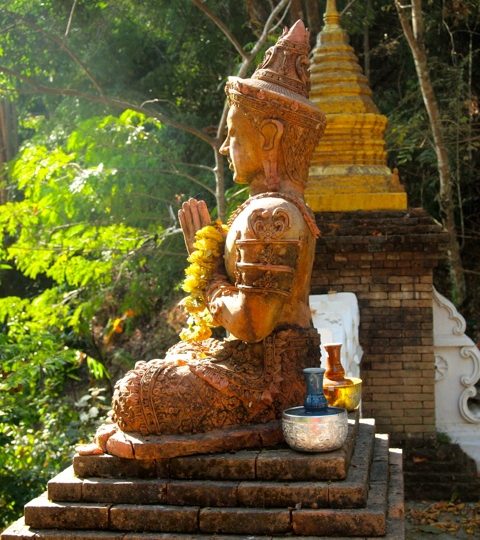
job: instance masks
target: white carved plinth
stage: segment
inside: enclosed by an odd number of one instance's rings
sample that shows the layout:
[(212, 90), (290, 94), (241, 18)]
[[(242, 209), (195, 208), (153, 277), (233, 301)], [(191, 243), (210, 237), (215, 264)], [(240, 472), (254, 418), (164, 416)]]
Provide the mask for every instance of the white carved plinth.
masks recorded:
[[(341, 343), (341, 361), (347, 376), (354, 377), (360, 377), (360, 364), (363, 353), (359, 343), (359, 329), (360, 317), (357, 299), (355, 293), (332, 293), (321, 295), (311, 295), (309, 300), (312, 313), (313, 324), (320, 334), (322, 343)], [(322, 359), (326, 358), (326, 351), (321, 347)]]
[(480, 352), (473, 341), (465, 333), (465, 320), (456, 309), (453, 304), (434, 289), (433, 294), (433, 322), (435, 365), (436, 369), (435, 378), (435, 391), (436, 425), (437, 431), (448, 434), (452, 441), (458, 443), (466, 453), (476, 461), (477, 468), (480, 472)]

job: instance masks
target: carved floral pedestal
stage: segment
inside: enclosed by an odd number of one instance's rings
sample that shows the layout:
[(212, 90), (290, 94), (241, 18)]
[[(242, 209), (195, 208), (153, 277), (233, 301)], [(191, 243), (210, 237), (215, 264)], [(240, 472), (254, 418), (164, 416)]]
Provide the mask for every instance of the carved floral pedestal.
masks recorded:
[(295, 452), (282, 445), (271, 448), (239, 451), (235, 453), (208, 454), (162, 459), (126, 459), (108, 455), (94, 456), (75, 456), (72, 466), (50, 481), (47, 492), (26, 505), (24, 517), (1, 534), (1, 540), (36, 539), (117, 540), (219, 538), (246, 539), (292, 537), (338, 537), (359, 538), (384, 537), (390, 539), (404, 539), (402, 458), (401, 451), (389, 449), (388, 435), (375, 434), (374, 420), (358, 420), (356, 413), (350, 413), (348, 440), (341, 449), (323, 454), (307, 454)]

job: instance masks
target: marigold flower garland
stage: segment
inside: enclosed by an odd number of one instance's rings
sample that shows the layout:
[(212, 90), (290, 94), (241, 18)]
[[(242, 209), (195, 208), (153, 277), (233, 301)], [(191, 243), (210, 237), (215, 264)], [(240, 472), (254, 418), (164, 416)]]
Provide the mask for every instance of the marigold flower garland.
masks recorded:
[(185, 271), (186, 277), (182, 285), (183, 290), (189, 294), (181, 303), (189, 314), (187, 321), (188, 327), (181, 331), (180, 338), (184, 341), (190, 342), (195, 341), (201, 341), (210, 337), (213, 324), (212, 317), (207, 307), (205, 294), (209, 282), (217, 266), (219, 258), (223, 255), (224, 246), (228, 227), (217, 220), (215, 223), (206, 226), (196, 232), (194, 246), (194, 250), (187, 259), (190, 264)]

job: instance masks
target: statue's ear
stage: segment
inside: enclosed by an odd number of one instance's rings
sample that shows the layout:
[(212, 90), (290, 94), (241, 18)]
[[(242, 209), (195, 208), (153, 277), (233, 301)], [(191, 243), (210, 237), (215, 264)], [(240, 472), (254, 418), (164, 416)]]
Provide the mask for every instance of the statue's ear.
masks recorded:
[(263, 141), (262, 148), (265, 151), (270, 152), (278, 148), (283, 132), (284, 128), (282, 122), (274, 119), (267, 119), (263, 120), (260, 126), (260, 130), (262, 137)]
[(260, 131), (262, 138), (262, 157), (264, 170), (268, 188), (269, 191), (278, 191), (280, 186), (279, 167), (279, 156), (278, 151), (283, 133), (284, 129), (282, 122), (274, 119), (266, 119), (261, 122)]

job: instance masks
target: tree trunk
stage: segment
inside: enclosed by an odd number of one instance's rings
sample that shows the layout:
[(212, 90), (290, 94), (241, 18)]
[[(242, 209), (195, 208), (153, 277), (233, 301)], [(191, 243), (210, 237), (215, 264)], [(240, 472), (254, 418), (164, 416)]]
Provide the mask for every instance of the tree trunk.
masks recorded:
[(457, 305), (461, 305), (465, 299), (466, 293), (465, 277), (455, 223), (455, 211), (452, 190), (453, 180), (443, 133), (443, 128), (438, 104), (431, 81), (428, 68), (427, 56), (424, 41), (424, 30), (421, 0), (413, 0), (410, 6), (411, 12), (411, 22), (405, 13), (406, 7), (402, 7), (399, 0), (394, 0), (405, 37), (411, 50), (422, 95), (429, 119), (432, 132), (434, 147), (437, 159), (440, 185), (439, 194), (439, 200), (442, 222), (448, 233), (449, 237), (448, 255), (453, 299)]
[(290, 26), (294, 24), (298, 19), (304, 19), (303, 9), (302, 4), (302, 0), (291, 0), (290, 4), (289, 15), (289, 20)]
[(7, 195), (5, 183), (6, 177), (5, 165), (9, 160), (13, 158), (16, 153), (18, 148), (17, 127), (16, 114), (14, 105), (9, 101), (3, 98), (0, 102), (0, 204), (4, 204), (7, 199)]
[(364, 63), (364, 73), (368, 80), (370, 80), (370, 38), (369, 34), (371, 6), (371, 0), (366, 0), (366, 10), (364, 22), (363, 35), (363, 41)]
[(215, 158), (215, 166), (214, 170), (216, 179), (216, 199), (218, 214), (219, 219), (223, 222), (226, 216), (226, 207), (225, 190), (224, 167), (224, 161), (223, 156), (219, 153), (218, 148), (214, 148)]
[(263, 0), (246, 0), (245, 4), (246, 10), (248, 17), (249, 23), (255, 35), (259, 37), (263, 29), (266, 20), (267, 20), (270, 10), (268, 3)]
[(321, 21), (319, 9), (319, 4), (318, 0), (306, 0), (306, 14), (308, 25), (310, 32), (310, 43), (313, 49), (315, 44), (316, 38), (321, 29)]

